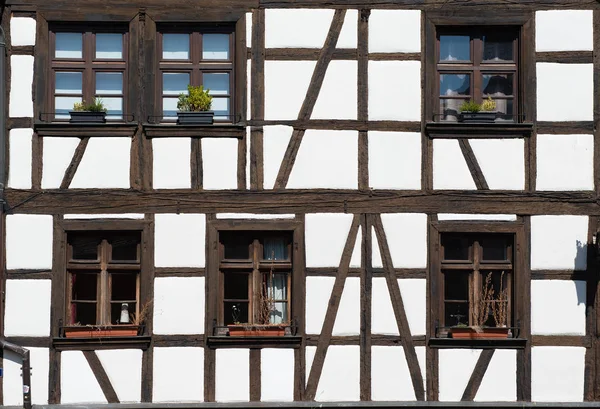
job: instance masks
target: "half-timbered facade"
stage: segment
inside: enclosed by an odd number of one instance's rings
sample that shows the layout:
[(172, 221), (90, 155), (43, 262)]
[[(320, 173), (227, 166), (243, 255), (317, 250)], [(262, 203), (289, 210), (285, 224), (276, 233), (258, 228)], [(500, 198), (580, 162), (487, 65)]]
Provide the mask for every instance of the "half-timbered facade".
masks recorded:
[[(3, 0), (1, 20), (6, 56), (0, 75), (5, 90), (0, 107), (0, 179), (3, 184), (0, 224), (0, 339), (30, 350), (31, 382), (22, 372), (21, 348), (3, 350), (0, 405), (23, 405), (23, 392), (33, 405), (135, 403), (164, 407), (173, 402), (201, 406), (208, 402), (275, 405), (275, 401), (310, 407), (356, 401), (358, 406), (413, 402), (499, 402), (542, 403), (600, 401), (600, 339), (598, 237), (600, 219), (600, 4), (595, 0), (343, 0)], [(204, 85), (213, 95), (214, 124), (177, 124), (177, 98), (190, 85)], [(73, 104), (101, 97), (109, 110), (104, 123), (70, 122)], [(495, 101), (492, 120), (468, 120), (459, 106), (468, 101)], [(469, 328), (482, 337), (458, 337), (458, 328)], [(485, 336), (487, 329), (505, 331), (502, 337)]]

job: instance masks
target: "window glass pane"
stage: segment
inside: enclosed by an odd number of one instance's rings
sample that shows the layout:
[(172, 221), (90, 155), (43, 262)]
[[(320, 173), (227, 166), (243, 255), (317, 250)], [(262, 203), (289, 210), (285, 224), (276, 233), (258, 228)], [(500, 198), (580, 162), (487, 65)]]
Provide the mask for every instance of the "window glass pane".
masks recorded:
[(95, 301), (97, 298), (97, 281), (98, 275), (94, 273), (75, 273), (71, 274), (72, 296), (71, 296), (73, 301), (80, 301), (84, 300), (91, 301)]
[(484, 96), (492, 95), (492, 97), (497, 96), (513, 96), (513, 74), (486, 74), (482, 76), (483, 82), (483, 92)]
[(263, 246), (263, 260), (288, 260), (288, 254), (286, 241), (281, 237), (272, 237), (270, 238), (265, 238)]
[(460, 325), (469, 325), (469, 302), (445, 302), (444, 307), (445, 308), (444, 325), (448, 327)]
[(116, 33), (96, 33), (96, 59), (123, 59), (123, 35)]
[(440, 35), (440, 61), (471, 61), (470, 52), (470, 36), (450, 35)]
[(224, 302), (224, 325), (228, 325), (238, 323), (249, 323), (248, 302)]
[(454, 121), (458, 121), (458, 115), (460, 112), (460, 107), (463, 103), (469, 101), (466, 99), (446, 99), (442, 98), (440, 101), (440, 111), (442, 120)]
[(82, 101), (82, 97), (55, 97), (55, 118), (60, 119), (69, 119), (70, 117), (69, 112), (73, 110), (74, 104)]
[(491, 272), (481, 271), (482, 280), (480, 297), (485, 298), (487, 307), (487, 315), (484, 325), (493, 327), (498, 326), (505, 326), (509, 322), (508, 315), (509, 298), (508, 281), (508, 273), (501, 271), (495, 271)]
[(203, 34), (202, 39), (203, 50), (202, 57), (204, 59), (208, 59), (229, 60), (229, 34)]
[(440, 74), (440, 96), (449, 96), (470, 95), (470, 74)]
[(483, 60), (488, 61), (513, 61), (513, 38), (509, 36), (504, 36), (495, 34), (497, 35), (487, 35), (483, 36)]
[(119, 98), (113, 97), (101, 97), (102, 101), (107, 109), (107, 114), (109, 115), (107, 119), (122, 119), (123, 105), (123, 98), (117, 97)]
[(187, 87), (190, 83), (190, 78), (188, 73), (163, 73), (163, 95), (170, 95), (179, 96), (179, 94), (183, 93), (187, 94)]
[(82, 33), (56, 33), (55, 37), (56, 43), (55, 58), (62, 58), (79, 59), (83, 58), (82, 43)]
[[(137, 303), (133, 302), (123, 303), (117, 302), (115, 303), (111, 303), (111, 324), (129, 324), (133, 325), (133, 322), (135, 318), (136, 306)], [(121, 319), (123, 313), (128, 317), (121, 320)]]
[(88, 325), (96, 325), (96, 303), (72, 303), (71, 306), (70, 316), (71, 318), (71, 324)]
[(221, 239), (224, 244), (224, 259), (235, 259), (248, 260), (250, 257), (249, 249), (252, 242), (252, 240), (249, 236), (235, 232), (220, 232)]
[(276, 301), (287, 300), (287, 293), (288, 273), (277, 273), (273, 274), (265, 273), (263, 276), (263, 284), (267, 289), (268, 297)]
[(275, 302), (273, 305), (273, 309), (271, 313), (270, 320), (270, 324), (280, 324), (288, 322), (288, 306), (287, 302)]
[(123, 90), (123, 73), (101, 72), (96, 72), (96, 94), (113, 94), (118, 95), (122, 94)]
[(112, 251), (111, 261), (134, 261), (138, 260), (138, 248), (139, 238), (134, 236), (128, 236), (124, 235), (110, 240)]
[(72, 247), (72, 258), (75, 260), (98, 260), (98, 247), (102, 240), (98, 237), (90, 236), (79, 236), (77, 237), (71, 237), (69, 241)]
[(219, 95), (229, 95), (229, 73), (204, 73), (203, 76), (203, 83), (204, 89), (210, 90), (210, 95), (216, 96)]
[(189, 34), (162, 34), (163, 48), (163, 52), (162, 59), (171, 59), (190, 60), (190, 38)]
[(224, 120), (229, 119), (230, 111), (229, 112), (230, 98), (213, 98), (212, 102), (212, 106), (211, 110), (215, 112), (215, 119), (219, 119)]
[(224, 283), (224, 298), (230, 300), (234, 299), (243, 300), (248, 300), (248, 286), (249, 274), (227, 273), (223, 273)]
[(82, 94), (82, 72), (56, 72), (56, 76), (55, 91), (56, 94)]
[(177, 106), (178, 98), (163, 98), (163, 116), (167, 119), (175, 119), (177, 111)]
[(136, 286), (137, 278), (137, 274), (131, 273), (112, 273), (111, 276), (112, 282), (112, 286), (111, 301), (136, 301), (137, 298), (136, 293), (137, 284)]
[(469, 288), (469, 271), (456, 271), (446, 270), (444, 273), (444, 300), (463, 301), (469, 301), (469, 296), (468, 290)]
[(444, 236), (442, 239), (442, 243), (444, 250), (443, 260), (466, 261), (470, 259), (469, 254), (469, 242), (466, 237), (448, 236)]
[(508, 260), (507, 246), (508, 244), (506, 238), (498, 237), (489, 237), (480, 240), (480, 244), (482, 248), (482, 259), (488, 261), (503, 261)]

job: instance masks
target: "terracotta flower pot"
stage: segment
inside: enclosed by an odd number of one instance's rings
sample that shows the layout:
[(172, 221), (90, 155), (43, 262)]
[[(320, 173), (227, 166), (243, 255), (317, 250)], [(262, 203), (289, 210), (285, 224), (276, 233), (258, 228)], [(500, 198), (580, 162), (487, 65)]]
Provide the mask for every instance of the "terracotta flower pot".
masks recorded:
[(82, 326), (64, 327), (64, 333), (66, 338), (87, 338), (110, 337), (118, 337), (137, 336), (141, 327), (129, 325), (125, 325), (123, 326), (102, 327), (86, 326)]
[(259, 325), (261, 326), (253, 325), (228, 325), (229, 332), (229, 336), (262, 336), (266, 337), (271, 336), (281, 336), (285, 335), (285, 326), (281, 325)]
[(477, 332), (474, 328), (470, 327), (455, 327), (448, 330), (452, 338), (457, 339), (503, 339), (508, 338), (509, 328), (505, 327), (497, 327), (481, 328), (481, 332)]

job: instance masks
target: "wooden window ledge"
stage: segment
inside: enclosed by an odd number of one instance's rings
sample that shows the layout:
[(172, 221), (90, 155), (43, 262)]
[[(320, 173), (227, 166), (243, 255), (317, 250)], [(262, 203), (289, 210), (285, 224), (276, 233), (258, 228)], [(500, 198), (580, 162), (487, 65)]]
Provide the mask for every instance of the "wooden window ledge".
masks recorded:
[(481, 339), (466, 339), (444, 338), (430, 338), (428, 344), (431, 348), (450, 349), (476, 349), (480, 348), (484, 349), (488, 348), (505, 349), (522, 349), (525, 347), (527, 340), (523, 338)]
[(140, 349), (145, 350), (149, 348), (151, 341), (151, 336), (133, 336), (129, 337), (98, 337), (76, 338), (68, 338), (60, 337), (51, 339), (53, 347), (60, 351), (69, 350), (87, 350), (110, 349)]
[(533, 123), (529, 122), (525, 123), (503, 122), (485, 123), (472, 123), (452, 122), (448, 121), (446, 122), (427, 122), (425, 126), (426, 133), (430, 139), (439, 138), (525, 138), (530, 137), (533, 131)]
[(245, 135), (245, 125), (239, 124), (206, 124), (180, 125), (173, 123), (154, 124), (146, 123), (143, 126), (146, 137), (151, 138), (174, 137), (189, 137), (200, 138), (204, 137), (217, 138), (231, 138), (242, 139)]
[(283, 336), (213, 336), (207, 337), (207, 346), (214, 348), (231, 348), (242, 347), (251, 348), (255, 347), (284, 348), (299, 348), (302, 341), (302, 336), (292, 336), (287, 335)]
[(133, 137), (138, 127), (137, 123), (112, 122), (106, 123), (80, 123), (58, 122), (35, 122), (34, 129), (38, 136), (43, 137), (78, 137), (82, 138), (87, 137)]

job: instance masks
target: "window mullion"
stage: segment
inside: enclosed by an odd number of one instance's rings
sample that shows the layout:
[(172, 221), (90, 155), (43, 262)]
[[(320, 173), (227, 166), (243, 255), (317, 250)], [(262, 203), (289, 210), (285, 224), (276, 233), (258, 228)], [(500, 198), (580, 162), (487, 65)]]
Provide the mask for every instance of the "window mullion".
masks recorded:
[(261, 290), (261, 278), (259, 257), (260, 251), (260, 244), (258, 239), (254, 239), (252, 245), (253, 269), (251, 278), (251, 282), (249, 286), (249, 298), (252, 307), (249, 311), (249, 315), (252, 323), (258, 323), (258, 309), (260, 308)]
[(100, 284), (100, 297), (98, 301), (99, 302), (100, 318), (100, 325), (110, 325), (110, 300), (109, 296), (108, 269), (108, 243), (106, 239), (103, 239), (101, 247), (101, 261)]

